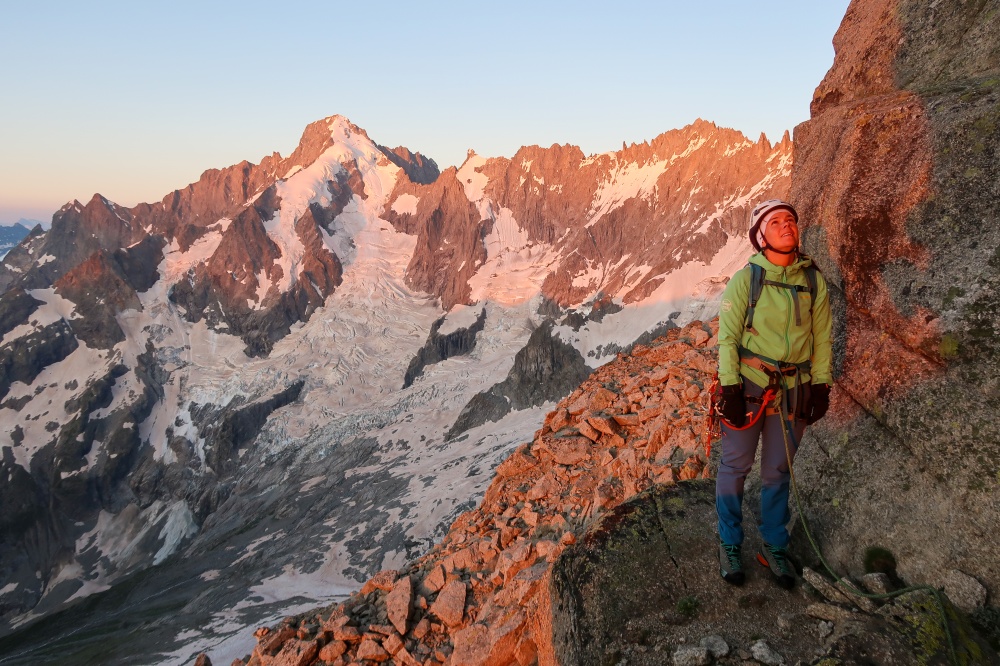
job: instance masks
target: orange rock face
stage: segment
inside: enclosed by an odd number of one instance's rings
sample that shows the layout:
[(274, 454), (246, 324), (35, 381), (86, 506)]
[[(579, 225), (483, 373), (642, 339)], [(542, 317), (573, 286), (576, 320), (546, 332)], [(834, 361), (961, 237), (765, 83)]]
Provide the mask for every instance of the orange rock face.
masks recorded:
[[(804, 481), (823, 490), (815, 495), (853, 507), (849, 521), (831, 510), (816, 510), (829, 543), (873, 543), (892, 551), (911, 577), (940, 587), (942, 572), (954, 568), (975, 576), (994, 591), (1000, 588), (1000, 576), (992, 563), (1000, 539), (981, 525), (996, 523), (999, 491), (995, 481), (1000, 433), (996, 416), (997, 370), (1000, 365), (1000, 238), (995, 221), (1000, 217), (1000, 178), (997, 85), (1000, 80), (1000, 31), (996, 2), (905, 2), (901, 0), (853, 0), (834, 39), (835, 63), (814, 94), (810, 119), (796, 128), (791, 197), (801, 216), (803, 245), (828, 278), (834, 315), (835, 393), (830, 416), (812, 430), (824, 453), (811, 458), (809, 442), (804, 448)], [(836, 554), (834, 566), (850, 567), (856, 555), (846, 547)], [(891, 474), (880, 470), (882, 461), (891, 461)], [(846, 469), (865, 469), (865, 474), (842, 473)]]
[(796, 127), (796, 148), (792, 198), (806, 227), (823, 228), (825, 241), (820, 264), (831, 274), (825, 253), (840, 274), (831, 276), (850, 304), (847, 323), (847, 356), (839, 382), (864, 404), (873, 405), (888, 392), (897, 392), (933, 372), (940, 338), (935, 319), (927, 310), (904, 314), (897, 308), (883, 272), (886, 265), (901, 262), (924, 269), (929, 259), (928, 250), (911, 240), (905, 224), (917, 205), (930, 195), (932, 160), (931, 133), (923, 101), (915, 94), (895, 86), (895, 46), (903, 40), (897, 1), (853, 2), (834, 41), (838, 58), (816, 91), (812, 104), (813, 119)]
[(407, 622), (410, 616), (413, 593), (413, 585), (410, 576), (403, 576), (395, 583), (386, 599), (387, 614), (391, 623), (399, 633), (405, 635), (407, 631)]

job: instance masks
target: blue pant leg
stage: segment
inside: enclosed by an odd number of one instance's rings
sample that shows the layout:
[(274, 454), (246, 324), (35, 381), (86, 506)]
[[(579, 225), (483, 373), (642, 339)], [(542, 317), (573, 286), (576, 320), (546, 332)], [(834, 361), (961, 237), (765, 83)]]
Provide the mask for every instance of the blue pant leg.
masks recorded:
[(788, 450), (786, 454), (785, 438), (782, 432), (783, 425), (781, 415), (775, 414), (764, 417), (762, 452), (761, 450), (761, 521), (760, 532), (765, 542), (773, 546), (786, 547), (789, 541), (787, 526), (790, 519), (790, 514), (788, 506), (790, 479), (788, 460), (789, 454), (793, 460), (805, 429), (805, 422), (797, 418), (794, 422), (793, 428), (794, 438), (787, 434)]
[[(729, 428), (723, 420), (721, 441), (721, 458), (716, 480), (716, 504), (718, 519), (718, 530), (720, 538), (723, 543), (734, 545), (741, 544), (744, 537), (742, 525), (742, 506), (745, 479), (753, 464), (758, 442), (763, 425), (763, 417), (754, 427), (740, 431)], [(745, 394), (759, 396), (762, 389), (744, 379)], [(760, 406), (748, 404), (748, 407), (756, 407), (754, 414)]]

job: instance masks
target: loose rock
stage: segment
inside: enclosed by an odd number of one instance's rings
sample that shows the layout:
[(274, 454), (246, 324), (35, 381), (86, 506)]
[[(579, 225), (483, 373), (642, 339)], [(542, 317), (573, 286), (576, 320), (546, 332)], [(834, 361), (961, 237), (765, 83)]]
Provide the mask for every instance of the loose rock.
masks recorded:
[(392, 591), (386, 596), (386, 608), (389, 620), (392, 625), (401, 635), (405, 635), (407, 630), (407, 622), (410, 616), (413, 591), (413, 584), (409, 576), (402, 576), (394, 585)]
[(679, 648), (674, 652), (672, 661), (675, 666), (706, 666), (711, 663), (712, 657), (709, 649), (701, 646), (684, 646)]
[(876, 572), (863, 575), (860, 581), (862, 585), (869, 593), (876, 594), (886, 594), (892, 591), (891, 581), (886, 573)]
[(832, 622), (844, 620), (851, 618), (851, 612), (841, 607), (823, 603), (815, 603), (809, 605), (805, 610), (806, 614), (815, 618)]
[(987, 590), (978, 580), (958, 570), (949, 570), (945, 575), (943, 588), (945, 593), (954, 605), (966, 613), (970, 613), (986, 605), (987, 595)]
[(395, 581), (399, 577), (399, 572), (395, 570), (383, 570), (378, 573), (371, 579), (364, 584), (361, 589), (361, 594), (368, 594), (377, 589), (385, 591), (390, 591)]
[(285, 643), (282, 649), (269, 664), (271, 666), (306, 666), (312, 662), (316, 657), (319, 651), (318, 645), (316, 641), (305, 641), (294, 639)]
[(712, 656), (716, 658), (724, 657), (728, 655), (730, 650), (729, 646), (721, 636), (715, 635), (704, 637), (700, 642), (701, 646), (708, 649)]
[(802, 576), (814, 589), (831, 602), (850, 605), (852, 601), (819, 573), (807, 567), (804, 566)]
[(347, 651), (347, 644), (343, 641), (335, 640), (326, 644), (319, 652), (319, 659), (326, 662), (332, 662), (342, 655)]
[(357, 652), (357, 659), (361, 660), (365, 659), (378, 662), (383, 662), (388, 660), (390, 656), (379, 643), (371, 639), (365, 639), (360, 645)]
[(823, 640), (832, 634), (834, 629), (834, 623), (832, 622), (820, 620), (818, 627), (818, 634), (820, 639)]
[(785, 662), (783, 657), (776, 652), (763, 640), (757, 640), (751, 647), (751, 653), (754, 659), (768, 666), (782, 666)]
[(460, 580), (455, 580), (446, 585), (430, 608), (430, 612), (439, 618), (449, 627), (454, 627), (461, 623), (464, 613), (467, 590), (466, 583)]

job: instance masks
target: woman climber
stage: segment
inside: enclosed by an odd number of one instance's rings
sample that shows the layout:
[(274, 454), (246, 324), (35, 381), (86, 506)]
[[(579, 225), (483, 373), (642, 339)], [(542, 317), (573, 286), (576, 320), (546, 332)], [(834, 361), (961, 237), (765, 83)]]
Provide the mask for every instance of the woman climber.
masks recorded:
[(826, 282), (808, 257), (799, 252), (798, 214), (790, 204), (776, 199), (760, 203), (751, 213), (750, 241), (758, 252), (729, 282), (721, 300), (719, 334), (719, 382), (722, 388), (715, 407), (722, 417), (721, 457), (716, 484), (720, 564), (722, 579), (734, 585), (742, 584), (745, 577), (741, 558), (744, 481), (753, 463), (758, 443), (761, 439), (761, 534), (763, 542), (756, 559), (770, 570), (779, 585), (787, 589), (795, 585), (795, 573), (787, 558), (790, 464), (806, 426), (823, 417), (829, 405), (831, 374), (831, 316)]

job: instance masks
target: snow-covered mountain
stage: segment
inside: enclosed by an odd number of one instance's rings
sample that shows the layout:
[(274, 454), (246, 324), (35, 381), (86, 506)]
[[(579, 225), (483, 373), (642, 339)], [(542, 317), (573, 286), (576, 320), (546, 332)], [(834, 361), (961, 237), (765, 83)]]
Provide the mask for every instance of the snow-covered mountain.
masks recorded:
[(17, 245), (26, 236), (30, 233), (31, 229), (36, 223), (22, 218), (15, 224), (8, 226), (0, 226), (0, 260), (4, 257), (8, 251)]
[[(196, 648), (231, 641), (236, 651), (256, 624), (353, 590), (362, 577), (421, 553), (485, 488), (496, 465), (513, 446), (530, 439), (550, 407), (614, 354), (653, 332), (711, 315), (726, 278), (750, 256), (745, 234), (749, 207), (759, 199), (788, 195), (792, 153), (787, 135), (776, 146), (703, 121), (616, 152), (587, 156), (574, 146), (524, 147), (510, 159), (469, 155), (463, 166), (443, 170), (418, 153), (380, 146), (342, 116), (311, 123), (293, 154), (206, 172), (199, 181), (154, 203), (125, 208), (99, 196), (62, 207), (49, 230), (33, 232), (0, 263), (0, 498), (0, 636), (0, 651), (25, 664), (53, 648), (66, 655), (94, 649), (94, 636), (117, 636), (99, 647), (105, 661), (184, 663)], [(24, 628), (86, 596), (85, 637), (68, 631), (55, 648)], [(142, 627), (142, 658), (133, 632)]]

